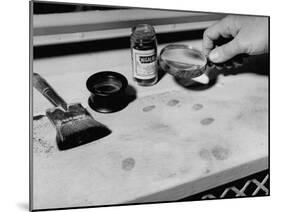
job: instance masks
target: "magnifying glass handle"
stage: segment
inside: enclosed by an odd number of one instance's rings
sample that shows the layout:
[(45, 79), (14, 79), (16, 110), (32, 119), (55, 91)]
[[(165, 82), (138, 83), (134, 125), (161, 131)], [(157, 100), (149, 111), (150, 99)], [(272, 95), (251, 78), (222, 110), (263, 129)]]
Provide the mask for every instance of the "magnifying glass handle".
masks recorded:
[(222, 63), (216, 63), (212, 62), (207, 56), (207, 66), (212, 68), (216, 68), (220, 70), (221, 69), (225, 67), (228, 68), (236, 68), (242, 66), (245, 61), (249, 56), (250, 55), (244, 54), (239, 54), (229, 60)]

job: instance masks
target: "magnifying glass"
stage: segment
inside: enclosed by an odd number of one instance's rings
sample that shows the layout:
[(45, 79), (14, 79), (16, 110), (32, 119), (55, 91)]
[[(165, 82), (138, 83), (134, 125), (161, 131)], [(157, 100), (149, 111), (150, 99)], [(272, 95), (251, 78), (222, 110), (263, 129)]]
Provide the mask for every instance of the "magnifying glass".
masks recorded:
[(163, 48), (160, 53), (159, 60), (159, 64), (162, 69), (173, 76), (178, 80), (187, 82), (189, 81), (191, 85), (193, 81), (194, 82), (198, 82), (204, 84), (209, 84), (209, 78), (206, 74), (207, 66), (208, 61), (204, 54), (198, 50), (186, 45), (180, 44), (170, 44)]

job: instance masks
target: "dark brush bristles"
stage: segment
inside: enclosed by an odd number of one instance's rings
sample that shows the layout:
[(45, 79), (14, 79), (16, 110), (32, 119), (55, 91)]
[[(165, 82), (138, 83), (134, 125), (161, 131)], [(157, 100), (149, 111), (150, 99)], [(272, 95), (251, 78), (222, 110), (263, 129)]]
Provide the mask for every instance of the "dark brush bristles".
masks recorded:
[(63, 150), (71, 148), (91, 142), (97, 140), (106, 136), (110, 134), (112, 132), (106, 126), (98, 122), (91, 117), (85, 117), (84, 119), (74, 120), (72, 120), (63, 124), (62, 125), (58, 130), (57, 135), (57, 143), (60, 150)]

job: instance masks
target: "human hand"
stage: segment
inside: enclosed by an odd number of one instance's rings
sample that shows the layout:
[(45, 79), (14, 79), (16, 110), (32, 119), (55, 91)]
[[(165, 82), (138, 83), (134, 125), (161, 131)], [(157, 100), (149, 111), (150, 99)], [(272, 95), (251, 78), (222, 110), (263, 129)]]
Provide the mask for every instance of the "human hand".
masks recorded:
[[(205, 30), (203, 37), (203, 52), (212, 62), (217, 63), (221, 63), (226, 61), (239, 54), (257, 55), (269, 52), (268, 51), (268, 25), (269, 21), (267, 17), (240, 16), (230, 15), (224, 18)], [(216, 41), (221, 38), (231, 39), (230, 41), (220, 46), (216, 46)]]

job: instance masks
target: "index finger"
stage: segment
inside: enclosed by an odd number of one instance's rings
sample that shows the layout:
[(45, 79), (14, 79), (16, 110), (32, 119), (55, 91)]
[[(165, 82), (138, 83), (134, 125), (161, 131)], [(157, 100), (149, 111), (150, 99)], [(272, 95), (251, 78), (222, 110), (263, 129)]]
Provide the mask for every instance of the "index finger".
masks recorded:
[(229, 28), (232, 26), (228, 26), (232, 23), (226, 23), (228, 22), (227, 17), (217, 22), (211, 26), (207, 29), (205, 31), (203, 35), (203, 51), (205, 55), (208, 55), (213, 48), (215, 47), (214, 45), (214, 41), (221, 37), (229, 38), (227, 37), (231, 36), (231, 32), (229, 32)]
[(203, 53), (206, 55), (208, 55), (213, 48), (215, 47), (214, 44), (214, 40), (218, 39), (220, 36), (221, 22), (218, 22), (216, 23), (205, 30), (203, 36)]

